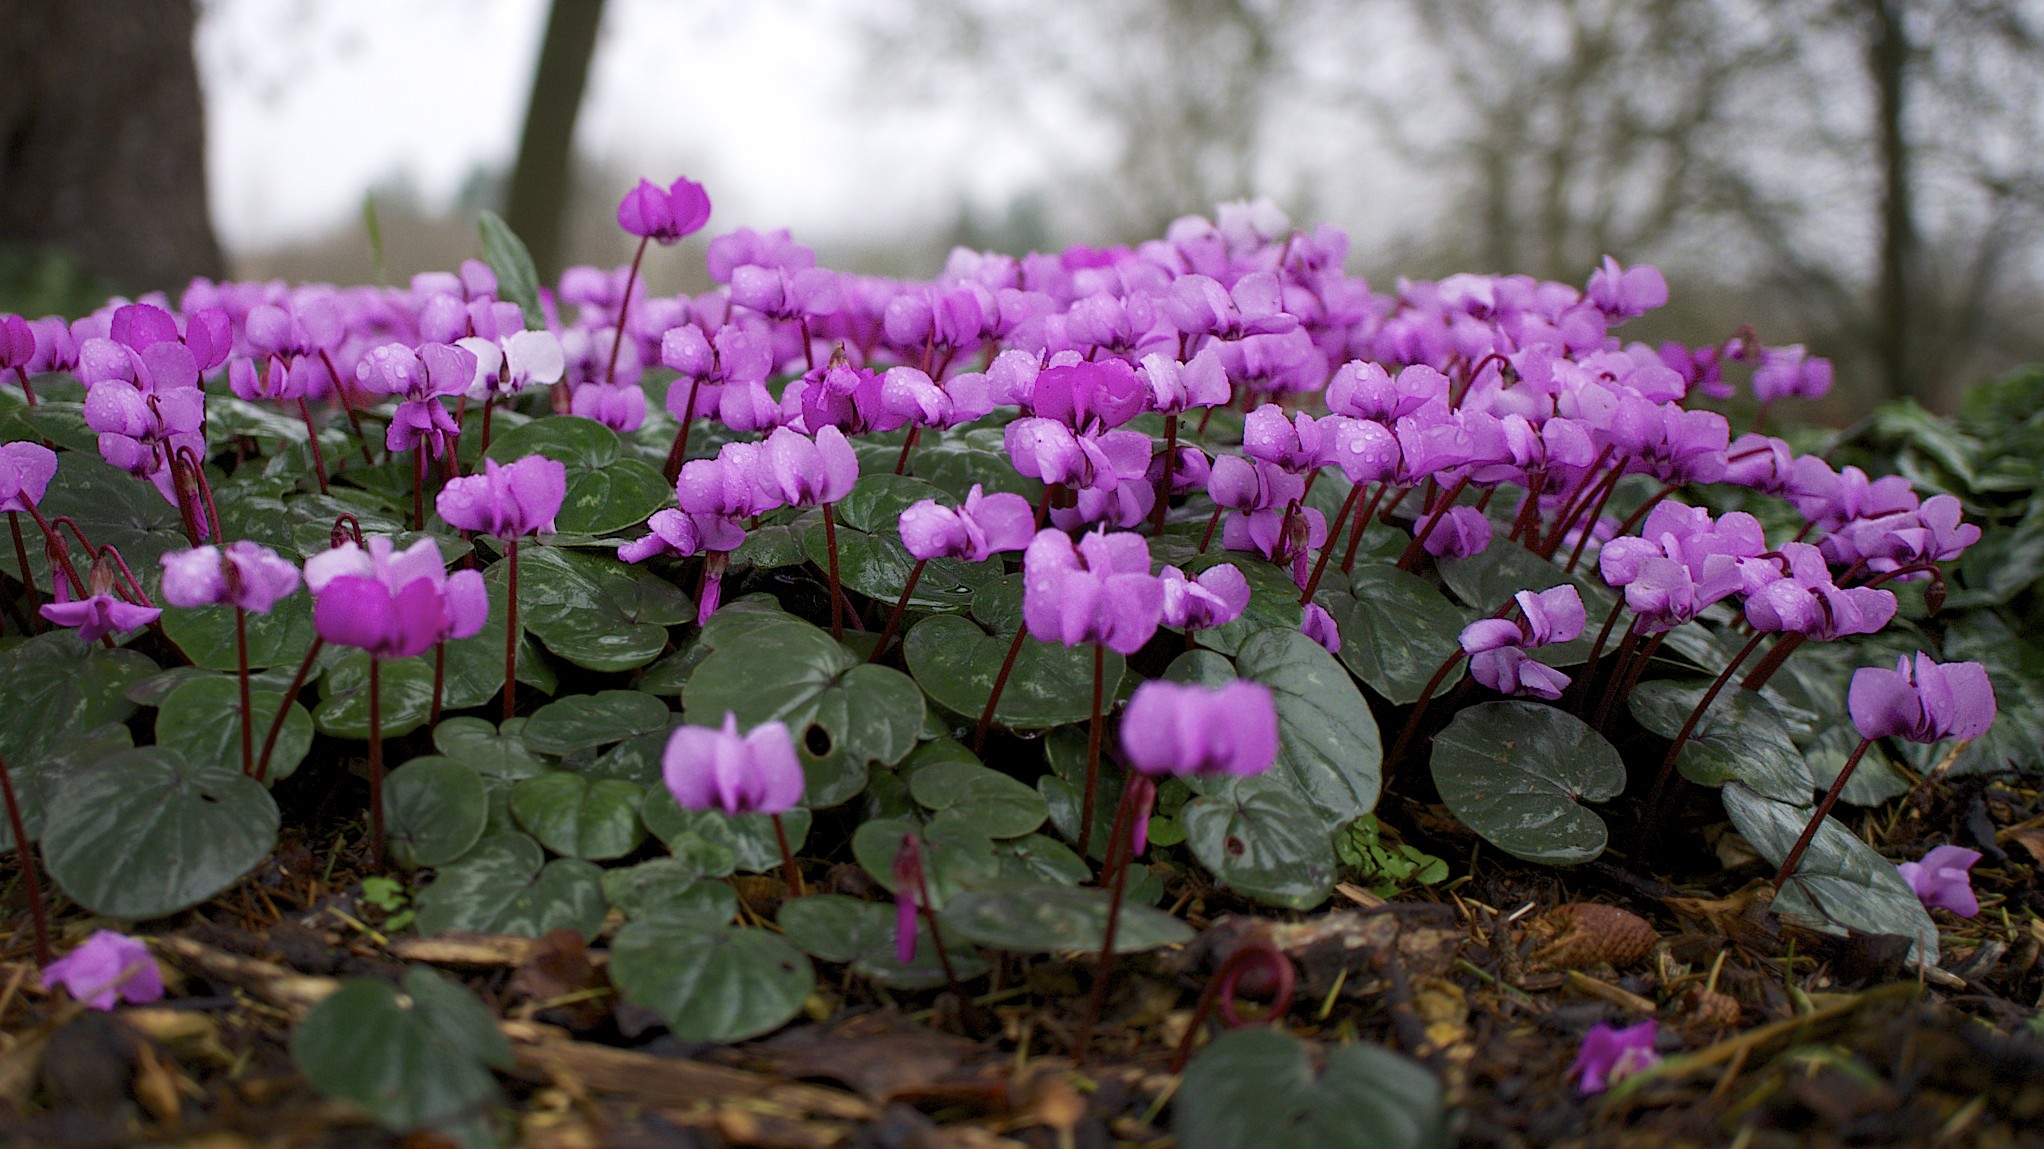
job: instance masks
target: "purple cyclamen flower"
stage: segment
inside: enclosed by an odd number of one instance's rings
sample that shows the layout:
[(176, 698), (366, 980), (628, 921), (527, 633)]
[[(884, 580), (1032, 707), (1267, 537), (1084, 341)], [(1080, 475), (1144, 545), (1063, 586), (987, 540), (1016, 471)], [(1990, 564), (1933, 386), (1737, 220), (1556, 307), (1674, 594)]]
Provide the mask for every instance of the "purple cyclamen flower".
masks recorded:
[(1651, 1018), (1621, 1030), (1601, 1021), (1587, 1033), (1569, 1075), (1580, 1077), (1579, 1090), (1582, 1095), (1588, 1096), (1603, 1092), (1612, 1085), (1659, 1063), (1661, 1059), (1654, 1049), (1657, 1032), (1656, 1020)]
[(621, 381), (614, 384), (591, 382), (574, 388), (571, 399), (571, 414), (598, 422), (622, 434), (631, 434), (644, 424), (647, 407), (645, 392), (635, 383)]
[(704, 227), (711, 213), (710, 199), (700, 184), (681, 177), (665, 190), (644, 178), (621, 199), (616, 215), (619, 226), (628, 233), (664, 244), (670, 244)]
[(1588, 282), (1586, 295), (1591, 303), (1613, 320), (1633, 318), (1666, 305), (1670, 293), (1663, 275), (1655, 267), (1643, 265), (1625, 269), (1613, 257), (1606, 255), (1600, 270), (1592, 274)]
[(1493, 536), (1493, 528), (1485, 513), (1473, 506), (1459, 505), (1449, 509), (1434, 526), (1423, 543), (1423, 548), (1434, 557), (1464, 558), (1479, 554), (1489, 547)]
[(1150, 395), (1147, 384), (1121, 359), (1044, 368), (1037, 376), (1031, 394), (1032, 415), (1056, 420), (1075, 432), (1113, 430), (1142, 412)]
[(25, 511), (40, 504), (55, 473), (58, 461), (55, 452), (37, 443), (20, 441), (0, 445), (0, 511)]
[(1233, 510), (1255, 512), (1284, 506), (1291, 501), (1304, 498), (1304, 479), (1274, 464), (1235, 455), (1224, 455), (1216, 458), (1211, 465), (1207, 486), (1208, 494), (1217, 505)]
[(1153, 636), (1162, 619), (1164, 589), (1160, 580), (1151, 574), (1147, 539), (1131, 532), (1095, 532), (1087, 534), (1076, 547), (1064, 532), (1047, 527), (1028, 545), (1024, 558), (1024, 618), (1029, 635), (1039, 640), (1071, 646), (1098, 643), (1126, 656), (1135, 653)]
[(1163, 353), (1153, 353), (1143, 358), (1140, 374), (1150, 390), (1150, 408), (1162, 413), (1181, 414), (1192, 409), (1225, 404), (1230, 397), (1230, 388), (1225, 369), (1217, 349), (1209, 344), (1183, 364)]
[(648, 535), (619, 547), (618, 556), (623, 561), (637, 563), (660, 554), (688, 557), (707, 551), (730, 552), (742, 544), (746, 536), (745, 528), (731, 519), (713, 514), (694, 514), (669, 508), (655, 512), (647, 521)]
[(1920, 861), (1898, 863), (1897, 870), (1927, 908), (1944, 908), (1964, 918), (1975, 918), (1979, 912), (1978, 900), (1970, 882), (1970, 868), (1984, 856), (1976, 851), (1954, 845), (1943, 845), (1930, 849)]
[(483, 472), (450, 480), (437, 495), (436, 508), (443, 519), (456, 528), (509, 539), (536, 532), (552, 532), (557, 515), (566, 495), (566, 467), (559, 462), (536, 453), (503, 465), (485, 457)]
[(1578, 590), (1573, 584), (1564, 584), (1543, 592), (1520, 591), (1514, 597), (1522, 616), (1518, 621), (1505, 618), (1481, 619), (1466, 626), (1460, 636), (1460, 646), (1470, 658), (1470, 674), (1482, 685), (1505, 694), (1524, 693), (1557, 700), (1570, 681), (1568, 676), (1527, 657), (1524, 651), (1553, 643), (1571, 641), (1582, 633), (1587, 615)]
[(1111, 490), (1125, 481), (1145, 476), (1153, 450), (1149, 436), (1133, 431), (1110, 431), (1103, 434), (1077, 434), (1055, 419), (1032, 417), (1013, 420), (1004, 428), (1004, 444), (1018, 473), (1051, 484), (1061, 484), (1076, 490)]
[(1995, 692), (1983, 666), (1976, 662), (1939, 663), (1920, 651), (1913, 658), (1900, 657), (1894, 670), (1868, 666), (1855, 670), (1848, 692), (1848, 711), (1862, 738), (1897, 737), (1926, 744), (1949, 738), (1970, 740), (1982, 736), (1992, 724), (1996, 711)]
[(1839, 588), (1832, 581), (1827, 564), (1815, 545), (1790, 542), (1779, 548), (1789, 571), (1784, 577), (1774, 563), (1764, 559), (1744, 560), (1739, 565), (1748, 587), (1744, 610), (1745, 618), (1756, 630), (1772, 632), (1798, 632), (1820, 641), (1830, 641), (1842, 636), (1877, 633), (1893, 618), (1899, 606), (1894, 594), (1884, 589), (1869, 587)]
[(1279, 750), (1278, 721), (1272, 692), (1262, 683), (1239, 679), (1217, 688), (1149, 679), (1136, 689), (1122, 716), (1119, 730), (1124, 759), (1136, 770), (1149, 775), (1231, 774), (1252, 776), (1270, 768)]
[(833, 426), (821, 427), (812, 438), (787, 427), (777, 428), (766, 440), (752, 479), (764, 493), (782, 505), (802, 507), (833, 503), (843, 498), (857, 481), (859, 470), (856, 455), (843, 433)]
[(1319, 603), (1307, 603), (1303, 609), (1301, 632), (1323, 647), (1331, 654), (1339, 654), (1342, 642), (1337, 623)]
[(1756, 400), (1767, 404), (1783, 397), (1795, 396), (1813, 400), (1824, 396), (1831, 387), (1833, 375), (1832, 364), (1826, 359), (1808, 356), (1803, 344), (1777, 348), (1763, 348), (1759, 354), (1760, 361), (1753, 374), (1752, 384)]
[(804, 792), (804, 774), (787, 727), (779, 721), (763, 722), (741, 737), (735, 714), (727, 711), (720, 729), (685, 725), (673, 731), (663, 754), (663, 781), (679, 806), (694, 810), (718, 810), (733, 816), (750, 813), (777, 814), (796, 807)]
[(420, 655), (440, 641), (470, 637), (482, 630), (490, 605), (480, 572), (469, 570), (448, 574), (434, 539), (422, 538), (405, 551), (397, 551), (389, 537), (371, 535), (365, 540), (366, 550), (350, 542), (307, 559), (304, 575), (308, 589), (315, 595), (314, 618), (316, 632), (328, 642), (363, 649), (379, 660)]
[(52, 962), (40, 972), (45, 986), (62, 985), (74, 999), (96, 1010), (112, 1011), (118, 998), (132, 1004), (144, 1004), (161, 999), (165, 993), (160, 971), (145, 943), (109, 929), (97, 931), (62, 959)]
[(166, 553), (163, 557), (162, 597), (174, 606), (189, 607), (229, 604), (258, 613), (268, 613), (277, 601), (296, 592), (301, 578), (296, 567), (267, 547), (245, 539), (222, 548), (209, 545), (186, 551)]
[(1190, 631), (1224, 625), (1240, 617), (1249, 602), (1251, 592), (1245, 576), (1232, 564), (1221, 564), (1210, 568), (1192, 579), (1176, 566), (1164, 566), (1159, 573), (1162, 589), (1162, 625)]
[(1008, 492), (984, 495), (980, 484), (974, 484), (961, 508), (947, 508), (933, 499), (923, 500), (902, 511), (897, 522), (901, 538), (908, 552), (919, 560), (949, 558), (976, 563), (985, 561), (995, 553), (1025, 549), (1035, 535), (1034, 512), (1025, 498)]
[(104, 591), (73, 602), (69, 580), (57, 577), (54, 581), (55, 601), (41, 606), (39, 612), (45, 619), (62, 626), (76, 628), (81, 639), (88, 643), (96, 642), (110, 634), (133, 630), (155, 621), (161, 614), (160, 609), (128, 603)]

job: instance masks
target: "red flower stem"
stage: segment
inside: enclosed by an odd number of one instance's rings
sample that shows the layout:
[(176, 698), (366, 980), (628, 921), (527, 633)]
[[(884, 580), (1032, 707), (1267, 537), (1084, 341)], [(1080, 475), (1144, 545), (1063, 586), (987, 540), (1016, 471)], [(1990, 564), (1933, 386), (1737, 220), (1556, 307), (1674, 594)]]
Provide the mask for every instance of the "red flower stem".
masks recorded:
[(1460, 478), (1434, 503), (1427, 520), (1402, 552), (1396, 564), (1399, 570), (1409, 570), (1423, 550), (1425, 543), (1448, 510), (1452, 508), (1469, 481), (1470, 477), (1466, 474)]
[(972, 749), (976, 756), (980, 753), (992, 724), (998, 703), (1023, 643), (1027, 636), (1027, 627), (1018, 621), (1018, 628), (1003, 661), (992, 686), (989, 698), (983, 709), (976, 728)]
[(369, 661), (369, 764), (371, 845), (374, 864), (380, 867), (384, 856), (384, 813), (382, 807), (383, 762), (381, 732), (380, 679), (380, 661), (371, 653)]
[(960, 1019), (971, 1029), (981, 1030), (980, 1015), (956, 973), (942, 939), (935, 911), (932, 907), (927, 874), (917, 873), (917, 911), (929, 930), (932, 944), (951, 991), (960, 1003)]
[(434, 680), (432, 700), (429, 716), (429, 726), (437, 726), (441, 715), (443, 696), (446, 645), (444, 640), (435, 644), (434, 651)]
[(1225, 994), (1228, 999), (1222, 1010), (1224, 1019), (1232, 1024), (1239, 1023), (1232, 1004), (1233, 993), (1244, 971), (1253, 963), (1263, 963), (1273, 974), (1278, 987), (1271, 1009), (1271, 1016), (1278, 1016), (1288, 1009), (1292, 999), (1296, 975), (1289, 958), (1268, 942), (1256, 941), (1239, 946), (1222, 964), (1205, 987), (1186, 1030), (1174, 1054), (1169, 1070), (1174, 1075), (1182, 1071), (1192, 1051), (1192, 1046), (1204, 1024)]
[(1207, 551), (1211, 543), (1218, 525), (1226, 508), (1216, 506), (1203, 535), (1198, 550), (1203, 554)]
[(1346, 522), (1364, 488), (1363, 484), (1352, 485), (1350, 494), (1341, 506), (1333, 523), (1329, 528), (1327, 536), (1300, 600), (1302, 606), (1311, 602)]
[(1354, 520), (1350, 530), (1350, 535), (1341, 567), (1344, 574), (1351, 574), (1360, 542), (1377, 511), (1380, 502), (1391, 488), (1387, 481), (1379, 486)]
[(1862, 739), (1847, 759), (1772, 880), (1773, 890), (1778, 893), (1787, 880), (1793, 875), (1809, 845), (1838, 799), (1865, 752), (1872, 743), (1873, 739)]
[(1603, 480), (1602, 468), (1614, 450), (1608, 444), (1597, 456), (1575, 489), (1564, 496), (1553, 528), (1545, 535), (1537, 549), (1543, 556), (1551, 558), (1570, 524), (1586, 499)]
[[(44, 533), (47, 553), (53, 557), (71, 585), (75, 597), (85, 596), (85, 582), (78, 574), (70, 558), (69, 547), (35, 505), (31, 503), (26, 505), (31, 516)], [(86, 544), (88, 554), (92, 553), (90, 545)]]
[(19, 524), (19, 512), (9, 511), (8, 518), (16, 556), (23, 583), (27, 591), (32, 617), (38, 592), (33, 577), (26, 550), (24, 537)]
[(16, 795), (4, 760), (0, 760), (0, 797), (4, 797), (5, 807), (30, 908), (38, 963), (46, 968), (52, 960), (44, 905), (40, 889), (36, 858), (26, 834)]
[(770, 816), (783, 862), (783, 877), (793, 898), (805, 897), (805, 890), (801, 873), (795, 861), (780, 813), (774, 813)]
[(1611, 477), (1591, 506), (1585, 523), (1564, 569), (1568, 574), (1574, 572), (1584, 552), (1604, 509), (1623, 475), (1622, 468), (1614, 468)]
[(481, 426), (479, 452), (486, 455), (491, 442), (492, 418), (496, 395), (496, 390), (492, 388), (485, 399), (481, 415)]
[(254, 777), (260, 783), (266, 783), (267, 770), (271, 755), (291, 707), (305, 682), (312, 666), (323, 647), (324, 640), (316, 637), (284, 694), (276, 715), (267, 733), (258, 759)]
[(1614, 537), (1622, 537), (1628, 535), (1646, 516), (1653, 508), (1680, 488), (1681, 484), (1669, 482), (1632, 512), (1614, 533)]
[(1542, 470), (1534, 473), (1530, 478), (1525, 497), (1515, 517), (1512, 529), (1508, 537), (1511, 541), (1517, 541), (1537, 524), (1539, 499), (1546, 477), (1546, 472)]
[(1089, 999), (1087, 1012), (1074, 1040), (1072, 1056), (1076, 1064), (1084, 1065), (1092, 1033), (1102, 1009), (1115, 955), (1114, 946), (1129, 860), (1127, 840), (1138, 775), (1131, 769), (1118, 804), (1106, 856), (1103, 862), (1103, 877), (1111, 878), (1110, 902), (1103, 937), (1103, 943)]
[(903, 617), (905, 610), (922, 574), (927, 561), (919, 559), (911, 570), (901, 594), (867, 662), (877, 661), (887, 649)]
[(245, 777), (252, 775), (254, 770), (254, 758), (252, 728), (252, 708), (249, 677), (249, 665), (245, 610), (239, 605), (235, 606), (235, 630), (239, 676), (240, 728), (242, 756), (242, 771)]
[(1161, 536), (1164, 530), (1166, 515), (1170, 498), (1178, 433), (1178, 414), (1169, 412), (1165, 417), (1165, 448), (1162, 464), (1162, 475), (1152, 516), (1152, 536)]
[[(23, 367), (18, 365), (13, 368), (25, 395), (27, 405), (32, 408), (38, 405), (38, 399), (34, 392), (30, 382), (30, 378)], [(46, 955), (42, 958), (43, 964), (47, 964), (48, 959)]]
[(515, 536), (507, 539), (508, 588), (507, 595), (507, 631), (505, 661), (505, 680), (503, 700), (503, 722), (509, 722), (515, 715), (516, 689), (515, 674), (520, 633), (518, 625), (518, 540)]
[(1090, 852), (1090, 836), (1093, 825), (1093, 809), (1096, 795), (1102, 738), (1104, 733), (1103, 708), (1105, 647), (1097, 642), (1093, 644), (1093, 685), (1087, 762), (1085, 771), (1078, 846), (1078, 851), (1082, 861)]
[(1629, 678), (1639, 637), (1637, 625), (1627, 627), (1614, 657), (1612, 673), (1593, 713), (1591, 724), (1601, 731), (1617, 696), (1625, 691), (1625, 683)]
[(321, 350), (320, 356), (334, 385), (335, 391), (355, 433), (366, 465), (374, 466), (374, 459), (358, 413), (351, 401), (346, 387), (328, 352)]
[(146, 607), (154, 607), (154, 603), (143, 589), (120, 553), (113, 545), (109, 544), (100, 549), (95, 561), (110, 561), (121, 575), (120, 589), (125, 591), (125, 597), (134, 603)]
[(1742, 688), (1751, 691), (1761, 690), (1772, 676), (1809, 637), (1801, 632), (1792, 632), (1781, 637), (1747, 677), (1741, 683)]
[(692, 380), (683, 416), (674, 441), (663, 467), (663, 475), (670, 484), (675, 481), (686, 458), (688, 441), (690, 437), (701, 380), (698, 376)]
[(834, 640), (841, 640), (843, 629), (843, 607), (837, 547), (837, 540), (832, 503), (821, 504), (826, 537), (831, 604), (831, 632)]
[(427, 480), (427, 458), (423, 442), (414, 448), (415, 461), (414, 470), (414, 500), (413, 517), (416, 530), (425, 530), (424, 504), (424, 491)]
[(642, 259), (651, 237), (643, 236), (635, 252), (621, 300), (615, 335), (606, 370), (604, 382), (608, 385), (614, 382), (616, 365), (621, 345), (627, 337), (625, 325), (633, 289), (636, 283)]
[(903, 475), (911, 452), (918, 440), (920, 429), (920, 425), (912, 425), (909, 429), (898, 457), (893, 471), (894, 475)]
[(1585, 665), (1585, 670), (1580, 681), (1575, 687), (1584, 703), (1589, 698), (1597, 672), (1599, 659), (1603, 652), (1609, 635), (1625, 606), (1625, 601), (1621, 593), (1616, 599), (1613, 606), (1599, 632)]
[(1703, 716), (1746, 658), (1750, 656), (1764, 638), (1764, 631), (1754, 634), (1713, 681), (1672, 742), (1664, 757), (1645, 806), (1647, 816), (1642, 826), (1642, 837), (1657, 823), (1664, 794), (1674, 774), (1678, 756)]
[(323, 457), (323, 453), (318, 440), (318, 432), (311, 415), (307, 401), (301, 396), (296, 402), (308, 434), (308, 444), (314, 465), (320, 493), (324, 495), (329, 493), (328, 477)]

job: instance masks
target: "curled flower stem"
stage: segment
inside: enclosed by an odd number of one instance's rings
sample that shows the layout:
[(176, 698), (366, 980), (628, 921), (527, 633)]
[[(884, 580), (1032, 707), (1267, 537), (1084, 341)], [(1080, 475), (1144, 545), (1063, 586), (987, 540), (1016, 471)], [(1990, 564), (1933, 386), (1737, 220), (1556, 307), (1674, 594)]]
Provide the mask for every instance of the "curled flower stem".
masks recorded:
[(35, 855), (28, 839), (11, 778), (4, 760), (0, 760), (0, 797), (4, 797), (5, 809), (31, 912), (38, 965), (47, 966), (52, 961), (44, 904), (41, 894)]
[(318, 439), (318, 432), (311, 415), (307, 401), (300, 395), (297, 405), (308, 434), (308, 443), (314, 466), (320, 493), (324, 495), (329, 493), (329, 482), (321, 448)]
[(1259, 940), (1246, 943), (1235, 950), (1209, 980), (1171, 1062), (1170, 1073), (1176, 1074), (1182, 1071), (1204, 1022), (1218, 1005), (1224, 1022), (1233, 1028), (1244, 1024), (1235, 1009), (1234, 996), (1242, 975), (1253, 965), (1262, 965), (1274, 978), (1276, 990), (1269, 1012), (1271, 1018), (1282, 1016), (1292, 1003), (1296, 982), (1296, 973), (1289, 958), (1269, 942)]
[(1773, 888), (1777, 893), (1793, 874), (1823, 821), (1835, 804), (1873, 739), (1862, 739), (1849, 756), (1792, 848), (1787, 855), (1772, 881)]
[(1165, 447), (1162, 463), (1162, 475), (1152, 515), (1152, 535), (1159, 537), (1163, 534), (1170, 496), (1178, 434), (1178, 414), (1169, 412), (1165, 417)]
[[(30, 503), (26, 508), (45, 536), (46, 552), (51, 558), (55, 567), (61, 570), (71, 586), (75, 597), (85, 596), (85, 582), (79, 575), (70, 557), (69, 546), (34, 504)], [(90, 556), (94, 553), (81, 534), (80, 539)]]
[(257, 761), (254, 777), (258, 783), (266, 783), (268, 766), (273, 750), (290, 710), (324, 644), (324, 639), (315, 637), (298, 669), (284, 694), (276, 715), (267, 733)]
[(322, 349), (320, 356), (333, 383), (338, 398), (356, 435), (365, 465), (374, 465), (374, 459), (358, 413), (350, 400), (347, 389), (329, 353)]
[(1105, 647), (1096, 641), (1093, 645), (1093, 683), (1088, 742), (1088, 756), (1085, 770), (1078, 843), (1079, 853), (1082, 859), (1089, 853), (1103, 730), (1104, 659)]
[(633, 290), (637, 279), (642, 259), (651, 237), (642, 235), (629, 270), (628, 276), (620, 303), (615, 336), (613, 340), (604, 380), (606, 386), (614, 383), (617, 360), (622, 343), (627, 337), (625, 325)]
[(994, 681), (988, 700), (983, 709), (976, 728), (972, 749), (975, 755), (980, 753), (992, 724), (998, 703), (1027, 634), (1027, 627), (1018, 621), (1018, 628)]
[(516, 666), (520, 634), (518, 626), (518, 538), (514, 536), (507, 539), (506, 561), (508, 566), (507, 629), (502, 720), (508, 723), (515, 715), (516, 693)]
[(924, 570), (927, 560), (918, 559), (913, 567), (906, 581), (902, 592), (867, 662), (875, 662), (882, 656), (888, 647), (904, 615), (906, 608)]
[(783, 875), (790, 892), (790, 897), (799, 898), (806, 896), (802, 876), (796, 864), (780, 813), (769, 814), (783, 861)]

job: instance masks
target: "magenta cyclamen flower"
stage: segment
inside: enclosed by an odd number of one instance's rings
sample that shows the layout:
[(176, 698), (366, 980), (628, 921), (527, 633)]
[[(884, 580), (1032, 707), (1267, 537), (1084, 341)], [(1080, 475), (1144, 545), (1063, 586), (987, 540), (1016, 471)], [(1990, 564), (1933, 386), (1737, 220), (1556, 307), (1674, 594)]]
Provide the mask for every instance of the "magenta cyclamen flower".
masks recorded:
[(922, 500), (901, 512), (898, 522), (902, 542), (911, 555), (920, 560), (950, 558), (975, 563), (982, 562), (997, 553), (1022, 549), (1029, 545), (1035, 533), (1033, 510), (1026, 499), (1013, 493), (983, 494), (981, 485), (974, 484), (961, 508), (947, 508), (933, 499)]
[(554, 530), (554, 521), (565, 498), (566, 467), (559, 462), (536, 453), (504, 465), (485, 457), (483, 473), (453, 479), (438, 493), (436, 506), (440, 516), (455, 528), (506, 538)]
[(1587, 1033), (1569, 1075), (1580, 1078), (1579, 1088), (1581, 1095), (1588, 1096), (1603, 1092), (1612, 1085), (1659, 1063), (1661, 1059), (1654, 1049), (1657, 1032), (1656, 1022), (1651, 1018), (1621, 1030), (1601, 1021)]
[(1338, 625), (1330, 614), (1319, 603), (1307, 603), (1303, 609), (1301, 632), (1332, 654), (1339, 654), (1342, 643)]
[(1254, 775), (1273, 765), (1279, 748), (1278, 723), (1273, 696), (1267, 685), (1240, 679), (1217, 688), (1150, 679), (1137, 688), (1121, 718), (1120, 737), (1124, 758), (1135, 770), (1151, 775), (1223, 774)]
[(668, 508), (654, 513), (647, 521), (648, 535), (619, 547), (618, 557), (625, 562), (637, 563), (658, 555), (689, 557), (707, 551), (733, 551), (744, 542), (747, 531), (735, 521), (715, 514), (697, 514)]
[(751, 813), (777, 814), (796, 807), (804, 792), (804, 774), (787, 727), (777, 720), (763, 723), (741, 737), (735, 714), (727, 711), (720, 729), (684, 725), (673, 731), (663, 755), (663, 780), (679, 806), (694, 810), (718, 810), (732, 816)]
[(621, 199), (616, 215), (619, 226), (628, 233), (664, 244), (670, 244), (701, 229), (707, 222), (711, 212), (710, 199), (700, 184), (681, 177), (665, 190), (644, 178)]
[(1245, 576), (1232, 563), (1213, 566), (1192, 579), (1175, 566), (1165, 566), (1158, 572), (1162, 590), (1162, 625), (1185, 630), (1207, 629), (1233, 622), (1246, 609), (1251, 593)]
[(26, 511), (40, 503), (57, 468), (57, 458), (53, 450), (36, 443), (21, 441), (0, 445), (0, 511)]
[(752, 477), (764, 493), (786, 506), (812, 506), (841, 500), (857, 481), (859, 470), (856, 455), (843, 433), (835, 427), (824, 426), (812, 438), (786, 427), (777, 428), (764, 443), (764, 449)]
[(1913, 660), (1904, 655), (1893, 670), (1868, 666), (1854, 671), (1848, 694), (1848, 709), (1857, 730), (1866, 740), (1890, 736), (1927, 744), (1949, 738), (1972, 739), (1982, 735), (1991, 727), (1996, 711), (1995, 692), (1983, 666), (1976, 662), (1937, 663), (1927, 654), (1918, 651)]
[(1151, 574), (1147, 539), (1131, 532), (1095, 532), (1087, 534), (1076, 547), (1062, 531), (1048, 528), (1038, 533), (1024, 554), (1024, 618), (1029, 635), (1039, 640), (1077, 646), (1096, 642), (1126, 656), (1135, 653), (1150, 639), (1161, 621), (1164, 591), (1160, 580)]
[(137, 605), (124, 601), (107, 592), (96, 593), (73, 602), (69, 580), (57, 577), (54, 581), (55, 601), (40, 607), (41, 616), (56, 624), (76, 628), (81, 639), (87, 642), (95, 642), (113, 633), (130, 631), (155, 621), (161, 614), (160, 609)]
[(401, 553), (386, 536), (369, 536), (364, 550), (351, 542), (308, 559), (303, 577), (315, 597), (314, 617), (316, 632), (328, 642), (363, 649), (379, 660), (420, 655), (442, 640), (465, 638), (478, 633), (487, 619), (489, 604), (481, 573), (469, 570), (448, 574), (434, 539), (423, 538)]
[(243, 539), (222, 548), (211, 545), (163, 555), (162, 597), (176, 607), (196, 607), (225, 604), (260, 613), (268, 613), (277, 601), (297, 591), (300, 578), (297, 568), (268, 547)]
[(1470, 657), (1470, 674), (1482, 685), (1506, 694), (1524, 693), (1557, 700), (1569, 682), (1568, 676), (1527, 657), (1524, 651), (1551, 643), (1573, 641), (1585, 627), (1586, 613), (1578, 589), (1569, 583), (1541, 592), (1521, 591), (1514, 596), (1522, 619), (1490, 618), (1471, 623), (1461, 633), (1460, 646)]
[(1669, 293), (1665, 279), (1655, 267), (1643, 265), (1625, 270), (1616, 259), (1606, 255), (1600, 270), (1590, 276), (1586, 293), (1589, 301), (1613, 320), (1636, 317), (1666, 305)]
[(49, 964), (40, 972), (45, 986), (62, 985), (74, 999), (96, 1010), (113, 1010), (117, 999), (133, 1004), (143, 1004), (159, 1000), (165, 995), (160, 971), (145, 943), (114, 931), (101, 929), (65, 957)]
[(1926, 907), (1947, 909), (1961, 917), (1972, 918), (1978, 916), (1979, 908), (1977, 897), (1970, 884), (1970, 868), (1983, 857), (1979, 852), (1958, 846), (1945, 845), (1932, 848), (1919, 862), (1898, 863), (1898, 871)]
[(925, 875), (918, 838), (914, 833), (905, 834), (891, 865), (891, 876), (894, 882), (897, 917), (896, 928), (896, 957), (900, 963), (906, 965), (914, 960), (916, 949), (916, 922)]

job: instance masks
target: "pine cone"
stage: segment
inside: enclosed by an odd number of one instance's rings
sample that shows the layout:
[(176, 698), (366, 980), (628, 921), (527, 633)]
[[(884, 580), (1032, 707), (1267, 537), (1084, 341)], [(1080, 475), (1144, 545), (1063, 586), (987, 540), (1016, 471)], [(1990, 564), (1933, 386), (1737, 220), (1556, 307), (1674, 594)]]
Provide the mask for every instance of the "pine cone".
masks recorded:
[(1532, 966), (1549, 970), (1578, 969), (1603, 961), (1615, 967), (1625, 967), (1649, 956), (1658, 938), (1652, 926), (1645, 918), (1616, 907), (1595, 903), (1566, 903), (1529, 922), (1528, 930), (1549, 940), (1531, 955)]

